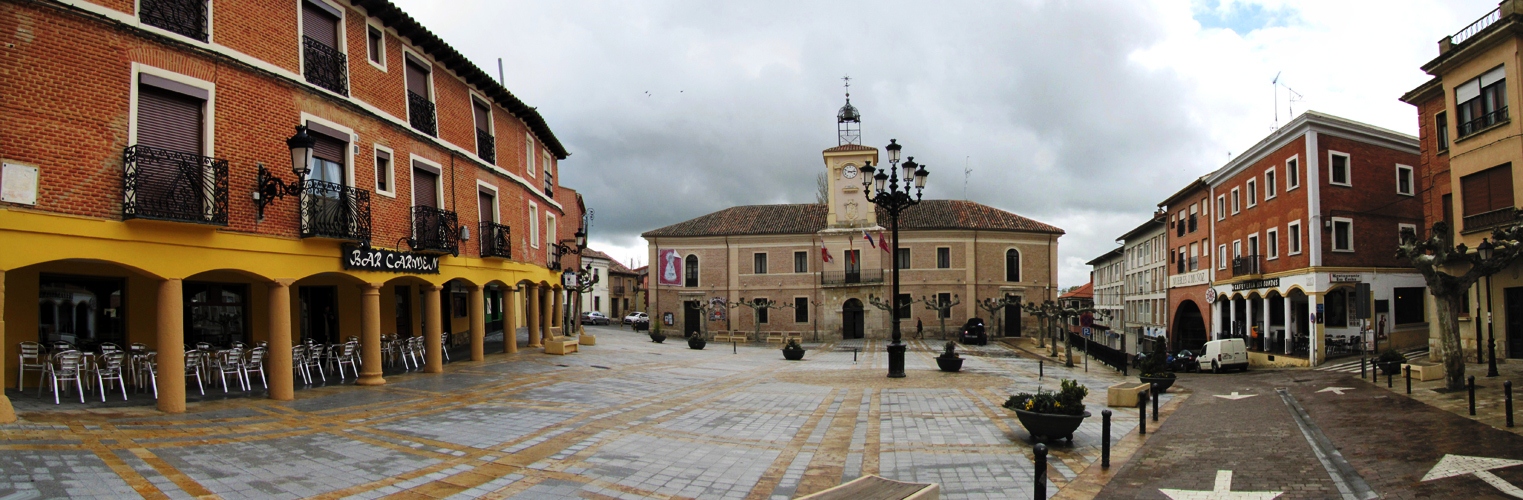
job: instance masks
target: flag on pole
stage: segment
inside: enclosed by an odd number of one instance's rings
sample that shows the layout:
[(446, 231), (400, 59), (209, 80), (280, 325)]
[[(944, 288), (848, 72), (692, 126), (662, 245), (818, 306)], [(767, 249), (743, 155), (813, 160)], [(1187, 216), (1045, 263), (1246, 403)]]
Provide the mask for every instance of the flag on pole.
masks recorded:
[(890, 246), (889, 242), (885, 239), (880, 230), (878, 234), (879, 248), (886, 252), (890, 252)]
[(823, 262), (828, 263), (832, 263), (833, 259), (831, 255), (828, 251), (828, 249), (822, 246), (821, 249)]
[(870, 246), (875, 247), (878, 245), (874, 241), (870, 234), (865, 231), (864, 230), (863, 234), (864, 240), (865, 238)]

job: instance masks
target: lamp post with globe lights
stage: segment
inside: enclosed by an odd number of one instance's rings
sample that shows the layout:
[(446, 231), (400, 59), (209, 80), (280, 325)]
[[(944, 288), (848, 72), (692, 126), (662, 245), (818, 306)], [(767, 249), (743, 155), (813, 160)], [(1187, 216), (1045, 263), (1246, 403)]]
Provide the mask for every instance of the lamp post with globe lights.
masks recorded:
[[(1492, 320), (1492, 300), (1481, 299), (1486, 306), (1487, 352), (1488, 371), (1486, 377), (1496, 377), (1500, 375), (1496, 363), (1494, 331)], [(1475, 248), (1483, 262), (1492, 259), (1495, 246), (1487, 239), (1483, 238), (1482, 242)], [(1485, 277), (1485, 286), (1483, 290), (1489, 293), (1486, 299), (1491, 299), (1491, 277), (1488, 273)], [(1482, 347), (1478, 345), (1478, 351)]]
[[(890, 165), (886, 168), (874, 168), (869, 160), (861, 170), (864, 174), (863, 186), (866, 199), (884, 210), (889, 216), (893, 242), (891, 254), (896, 260), (899, 248), (898, 225), (900, 214), (906, 209), (920, 203), (928, 172), (924, 166), (916, 164), (910, 156), (907, 161), (900, 162), (901, 147), (893, 138), (886, 148)], [(893, 307), (892, 312), (891, 344), (887, 347), (889, 355), (889, 378), (901, 378), (905, 376), (904, 368), (907, 346), (901, 341), (900, 307)], [(891, 300), (897, 302), (900, 295), (900, 269), (896, 262), (893, 268)]]

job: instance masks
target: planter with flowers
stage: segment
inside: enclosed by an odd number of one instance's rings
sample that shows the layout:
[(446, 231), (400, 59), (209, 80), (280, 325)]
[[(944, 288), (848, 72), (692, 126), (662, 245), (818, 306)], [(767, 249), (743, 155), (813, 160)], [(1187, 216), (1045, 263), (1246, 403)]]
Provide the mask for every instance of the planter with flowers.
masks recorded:
[(1015, 412), (1022, 425), (1035, 441), (1065, 438), (1072, 444), (1073, 433), (1089, 415), (1082, 400), (1088, 395), (1088, 388), (1072, 380), (1062, 380), (1060, 390), (1056, 392), (1039, 390), (1035, 393), (1019, 393), (1010, 397), (1003, 406)]

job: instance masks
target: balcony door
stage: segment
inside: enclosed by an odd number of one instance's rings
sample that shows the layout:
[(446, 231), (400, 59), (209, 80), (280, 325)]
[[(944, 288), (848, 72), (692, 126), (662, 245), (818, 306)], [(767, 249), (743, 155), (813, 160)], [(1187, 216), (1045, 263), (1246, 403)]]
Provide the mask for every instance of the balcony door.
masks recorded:
[(439, 180), (439, 174), (431, 170), (415, 165), (413, 172), (413, 206), (439, 208), (438, 198)]
[(328, 236), (351, 234), (352, 207), (347, 206), (344, 195), (347, 188), (346, 165), (348, 142), (317, 129), (324, 127), (308, 124), (315, 130), (310, 134), (314, 140), (308, 180), (303, 195), (303, 221), (306, 233)]
[(842, 312), (843, 323), (842, 328), (843, 339), (862, 339), (865, 335), (865, 331), (864, 310), (862, 302), (855, 298), (847, 300), (843, 305)]
[(208, 179), (204, 165), (204, 109), (208, 93), (203, 90), (143, 73), (140, 77), (137, 114), (135, 160), (129, 167), (137, 170), (128, 174), (127, 197), (132, 201), (129, 213), (136, 216), (182, 220), (201, 218), (206, 207)]

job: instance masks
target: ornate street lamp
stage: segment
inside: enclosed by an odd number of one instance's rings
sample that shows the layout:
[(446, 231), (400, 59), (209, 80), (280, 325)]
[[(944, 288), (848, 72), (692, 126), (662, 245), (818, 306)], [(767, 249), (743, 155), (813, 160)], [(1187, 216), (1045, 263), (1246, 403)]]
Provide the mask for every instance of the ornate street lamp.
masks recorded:
[[(1495, 347), (1494, 330), (1492, 320), (1492, 305), (1489, 300), (1484, 302), (1486, 306), (1487, 348), (1488, 371), (1486, 377), (1492, 377), (1499, 376), (1495, 355)], [(1495, 246), (1484, 237), (1481, 243), (1476, 249), (1482, 261), (1489, 261), (1492, 257)], [(1491, 285), (1491, 277), (1489, 273), (1485, 278), (1485, 291), (1490, 293)], [(1482, 347), (1478, 345), (1478, 351)]]
[[(897, 260), (899, 247), (898, 224), (900, 213), (909, 207), (919, 204), (928, 173), (926, 169), (913, 161), (913, 157), (900, 164), (901, 146), (892, 138), (890, 144), (884, 148), (888, 151), (890, 167), (886, 168), (874, 168), (869, 160), (861, 170), (864, 174), (863, 186), (866, 199), (886, 211), (889, 215), (893, 242), (891, 256), (895, 261), (892, 267), (892, 292), (891, 296), (892, 340), (888, 347), (889, 359), (889, 378), (901, 378), (905, 376), (904, 368), (907, 346), (901, 341), (900, 308), (900, 271)], [(912, 196), (911, 177), (914, 181)]]
[(257, 191), (253, 194), (257, 204), (257, 217), (263, 220), (265, 207), (276, 199), (282, 198), (287, 195), (301, 195), (305, 185), (305, 178), (310, 172), (311, 153), (316, 141), (308, 134), (306, 125), (296, 125), (296, 134), (286, 140), (291, 157), (292, 170), (297, 176), (296, 182), (287, 184), (267, 170), (262, 163), (258, 164)]

